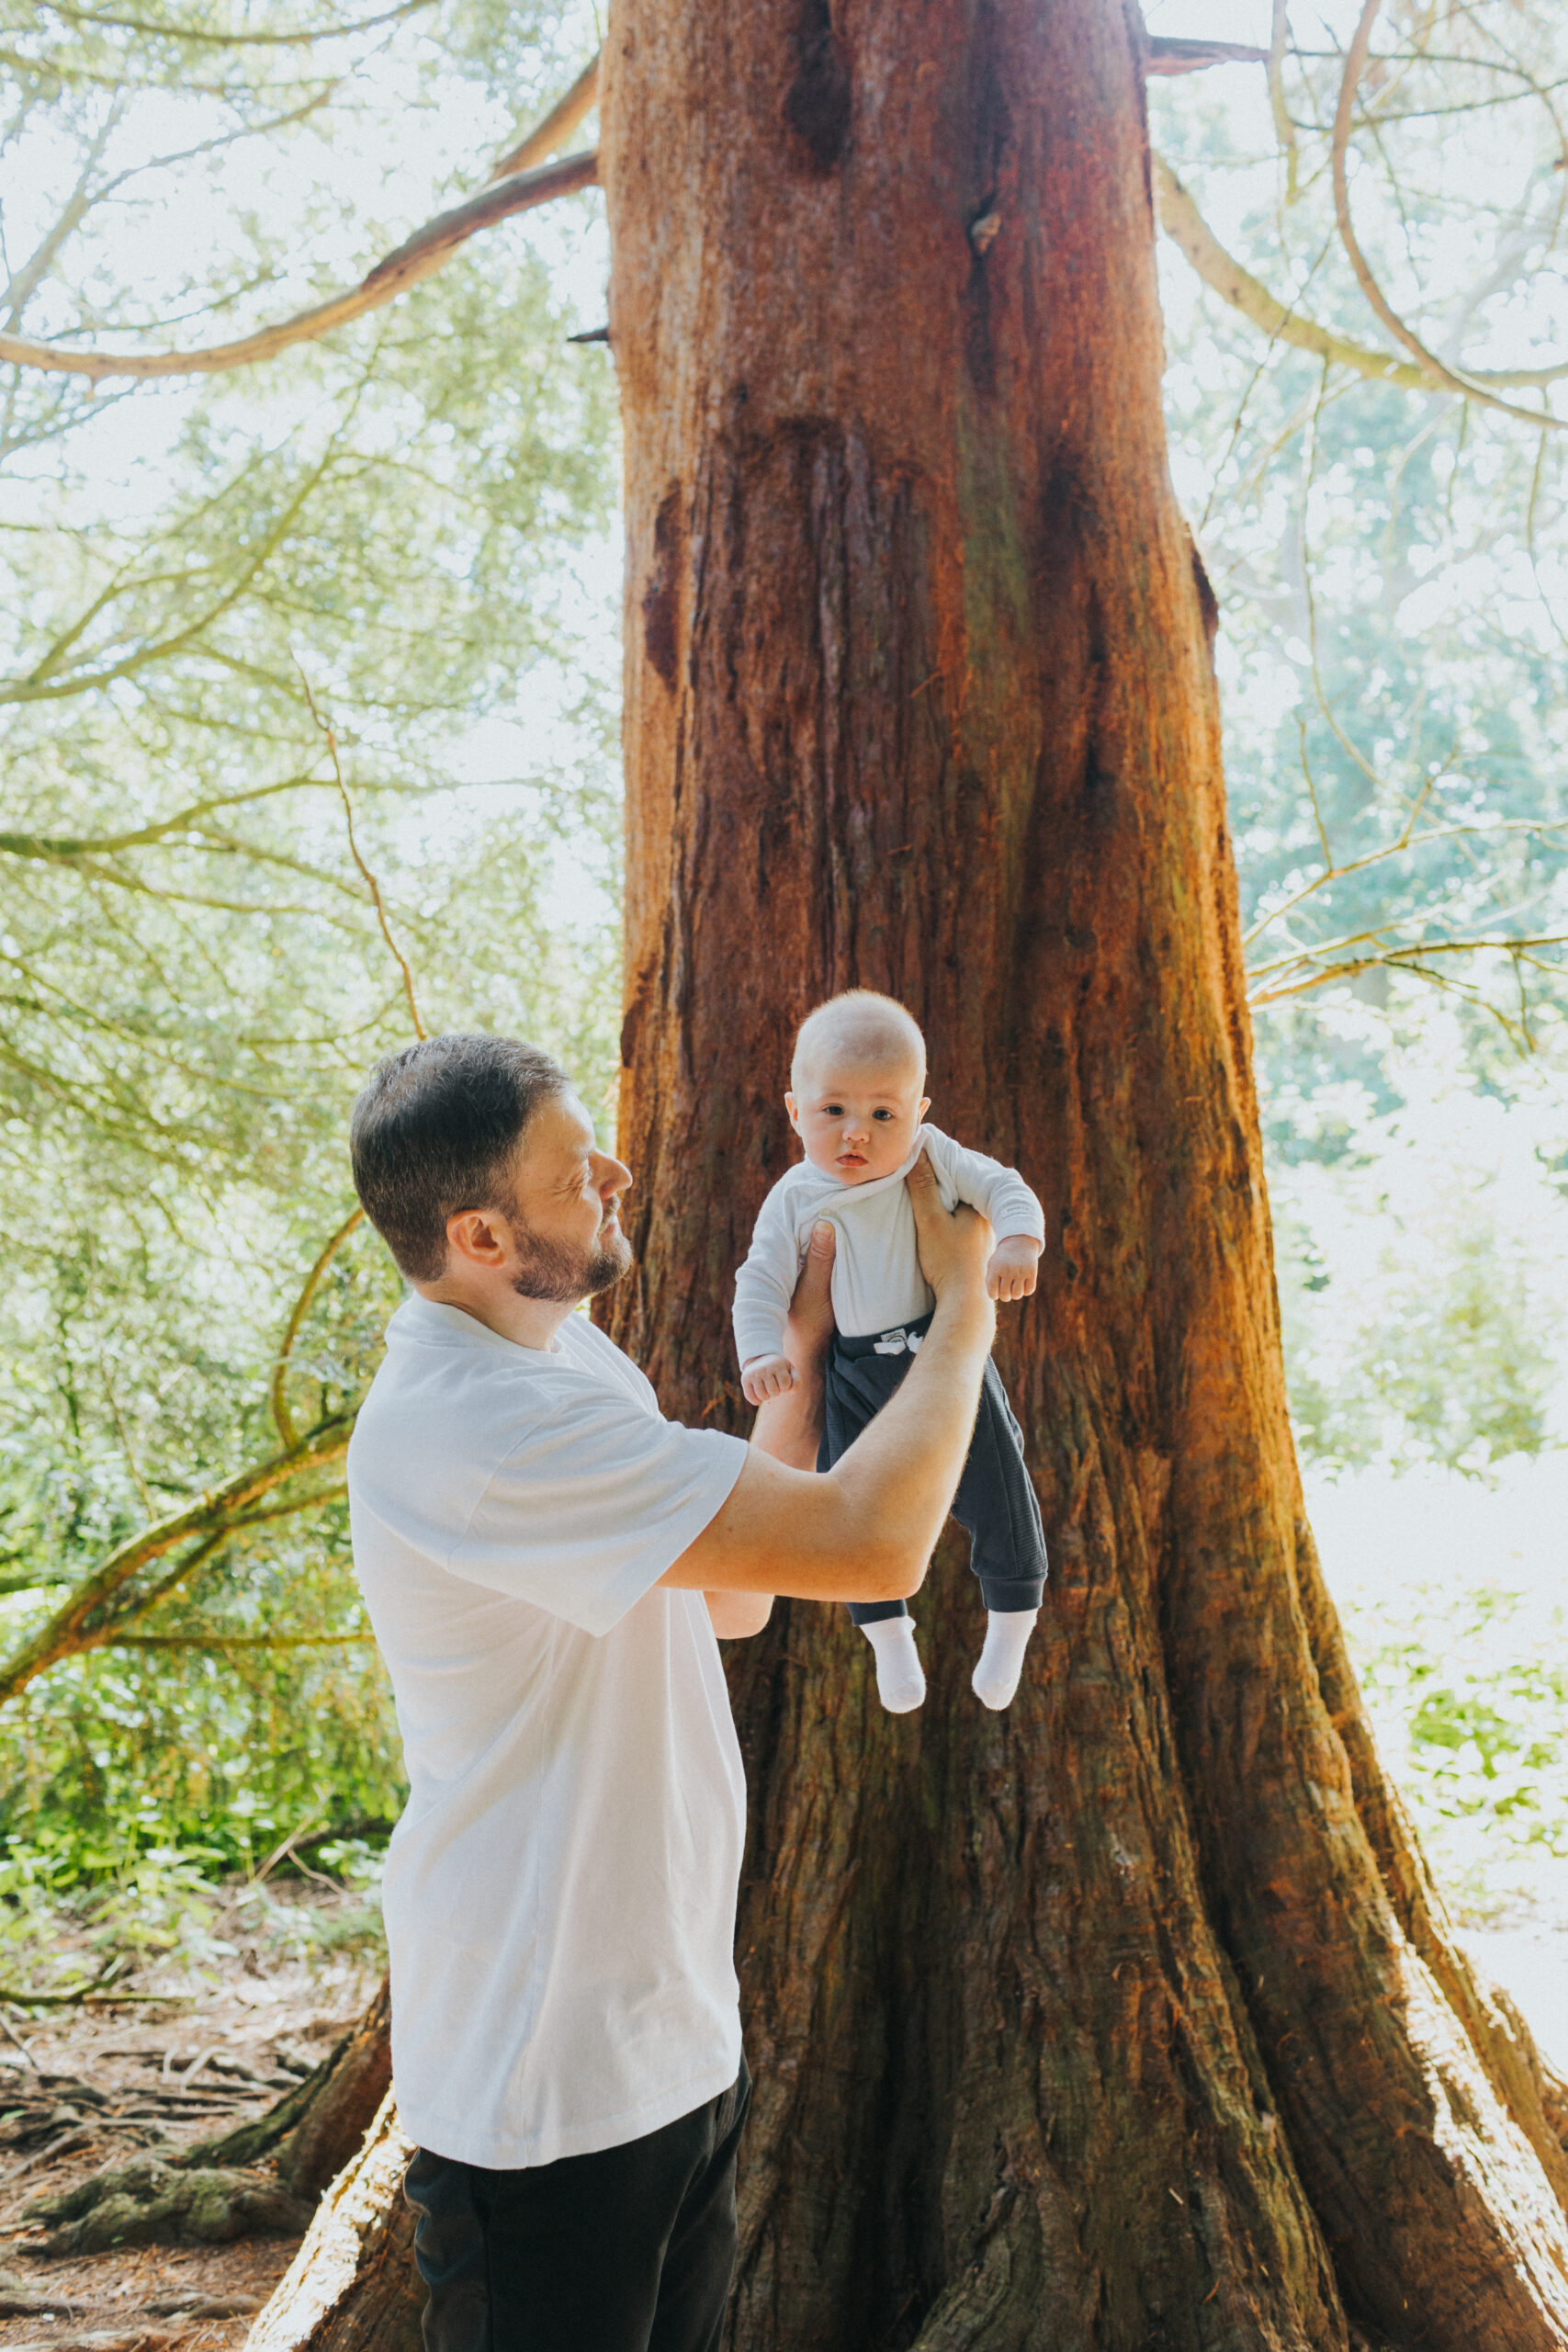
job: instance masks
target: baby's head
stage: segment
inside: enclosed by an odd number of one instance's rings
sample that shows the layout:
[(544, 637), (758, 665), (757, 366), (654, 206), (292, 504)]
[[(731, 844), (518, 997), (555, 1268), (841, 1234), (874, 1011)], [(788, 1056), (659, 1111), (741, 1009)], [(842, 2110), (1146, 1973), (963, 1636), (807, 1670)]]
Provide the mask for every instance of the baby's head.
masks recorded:
[(924, 1096), (925, 1049), (922, 1033), (911, 1015), (893, 999), (857, 989), (836, 997), (811, 1012), (795, 1038), (786, 1109), (811, 1165), (843, 1182), (857, 1185), (891, 1173), (908, 1158), (930, 1100)]

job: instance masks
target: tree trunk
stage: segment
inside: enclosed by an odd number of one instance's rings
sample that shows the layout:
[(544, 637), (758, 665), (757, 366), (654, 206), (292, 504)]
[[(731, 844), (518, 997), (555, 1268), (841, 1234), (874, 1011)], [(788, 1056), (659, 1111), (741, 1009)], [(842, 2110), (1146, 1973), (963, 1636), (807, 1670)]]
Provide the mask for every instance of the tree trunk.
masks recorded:
[(358, 2152), (323, 2197), (299, 2254), (247, 2336), (247, 2352), (419, 2352), (423, 2296), (412, 2261), (412, 2216), (400, 2193), (402, 2177), (413, 2151), (399, 2128), (392, 2097), (387, 2094)]
[[(610, 1299), (610, 1323), (682, 1419), (742, 1426), (726, 1310), (759, 1201), (790, 1156), (782, 1103), (793, 1024), (822, 995), (855, 982), (899, 995), (927, 1026), (938, 1123), (1021, 1168), (1047, 1201), (1051, 1236), (1036, 1300), (1010, 1313), (998, 1353), (1040, 1485), (1055, 1566), (1024, 1687), (1008, 1714), (986, 1714), (967, 1689), (982, 1615), (962, 1559), (945, 1544), (918, 1604), (931, 1694), (915, 1717), (878, 1711), (864, 1644), (838, 1611), (781, 1604), (768, 1635), (731, 1654), (753, 1804), (739, 1945), (757, 2093), (745, 2155), (734, 2352), (1348, 2352), (1354, 2346), (1520, 2352), (1568, 2345), (1562, 2109), (1516, 2014), (1469, 1973), (1374, 1752), (1304, 1520), (1287, 1417), (1209, 646), (1215, 608), (1167, 477), (1140, 27), (1130, 0), (616, 1), (604, 62), (602, 153), (615, 255), (611, 316), (626, 430), (627, 1001), (621, 1148), (634, 1168), (638, 1272)], [(257, 2352), (370, 2342), (399, 2245), (385, 2117), (354, 2188), (353, 2245), (323, 2228), (252, 2340)]]
[(385, 1976), (366, 2011), (311, 2075), (259, 2118), (227, 2135), (191, 2149), (183, 2162), (247, 2165), (270, 2155), (285, 2187), (298, 2199), (316, 2198), (358, 2154), (364, 2136), (381, 2107), (390, 2085), (389, 1986)]
[(1566, 2168), (1526, 2036), (1471, 1980), (1378, 1766), (1306, 1526), (1288, 1424), (1209, 641), (1215, 608), (1167, 476), (1140, 21), (1117, 0), (761, 0), (746, 9), (618, 0), (604, 60), (602, 161), (615, 257), (610, 316), (626, 441), (627, 1006), (622, 1117), (640, 1271), (610, 1302), (611, 1325), (681, 1419), (740, 1425), (726, 1311), (760, 1198), (789, 1159), (782, 1103), (793, 1024), (822, 995), (858, 983), (898, 995), (927, 1027), (937, 1122), (1021, 1168), (1045, 1198), (1051, 1236), (1036, 1300), (1009, 1315), (999, 1356), (1040, 1486), (1055, 1566), (1024, 1690), (999, 1719), (968, 1691), (981, 1609), (951, 1546), (917, 1604), (932, 1685), (921, 1714), (893, 1720), (875, 1706), (868, 1647), (837, 1612), (794, 1605), (733, 1662), (754, 1805), (740, 1939), (757, 2098), (745, 2156), (743, 2258), (732, 2334), (739, 2351), (1348, 2345), (1353, 2332), (1456, 2352), (1568, 2345)]

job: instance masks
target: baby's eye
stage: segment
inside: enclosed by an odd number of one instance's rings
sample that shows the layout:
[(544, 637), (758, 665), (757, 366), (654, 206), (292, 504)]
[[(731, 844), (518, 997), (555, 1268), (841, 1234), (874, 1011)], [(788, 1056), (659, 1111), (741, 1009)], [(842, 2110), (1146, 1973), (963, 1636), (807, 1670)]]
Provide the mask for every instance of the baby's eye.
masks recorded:
[(884, 1107), (874, 1111), (873, 1115), (874, 1119), (885, 1122), (892, 1121), (894, 1114), (891, 1110)]
[(837, 1117), (842, 1115), (843, 1106), (837, 1102), (830, 1102), (823, 1105), (823, 1114), (831, 1117)]

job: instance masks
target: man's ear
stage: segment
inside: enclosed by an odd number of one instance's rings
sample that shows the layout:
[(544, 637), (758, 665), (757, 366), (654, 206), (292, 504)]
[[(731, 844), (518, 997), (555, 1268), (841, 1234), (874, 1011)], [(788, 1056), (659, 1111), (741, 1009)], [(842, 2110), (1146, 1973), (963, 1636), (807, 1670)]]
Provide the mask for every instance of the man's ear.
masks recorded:
[(498, 1228), (502, 1222), (494, 1212), (484, 1210), (459, 1212), (446, 1221), (448, 1264), (494, 1272), (506, 1263), (510, 1254), (509, 1238)]

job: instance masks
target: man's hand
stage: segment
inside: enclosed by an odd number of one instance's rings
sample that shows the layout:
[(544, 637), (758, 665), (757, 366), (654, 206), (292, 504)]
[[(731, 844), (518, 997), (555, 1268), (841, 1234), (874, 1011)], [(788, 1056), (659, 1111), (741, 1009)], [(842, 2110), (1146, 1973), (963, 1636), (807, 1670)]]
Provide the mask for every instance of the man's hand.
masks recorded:
[(830, 1284), (836, 1249), (836, 1228), (830, 1221), (822, 1218), (814, 1225), (802, 1271), (791, 1301), (786, 1325), (786, 1349), (791, 1363), (804, 1373), (818, 1368), (826, 1355), (834, 1328)]
[(923, 1150), (905, 1181), (915, 1216), (918, 1253), (922, 1273), (940, 1304), (950, 1293), (961, 1299), (967, 1295), (978, 1300), (987, 1295), (987, 1265), (992, 1230), (979, 1213), (963, 1204), (951, 1215), (944, 1210), (927, 1155)]
[(995, 1301), (1010, 1303), (1033, 1294), (1036, 1287), (1036, 1265), (1043, 1244), (1032, 1236), (1015, 1235), (1002, 1238), (992, 1253), (987, 1268), (987, 1294)]
[(753, 1406), (760, 1406), (769, 1398), (783, 1395), (795, 1385), (795, 1376), (788, 1357), (782, 1354), (767, 1354), (751, 1359), (742, 1369), (742, 1390), (747, 1401)]
[[(822, 1419), (825, 1359), (834, 1327), (829, 1287), (837, 1237), (831, 1223), (822, 1219), (814, 1227), (786, 1319), (785, 1356), (751, 1360), (741, 1374), (747, 1398), (760, 1408), (751, 1441), (754, 1448), (798, 1469), (815, 1471)], [(762, 1396), (753, 1396), (749, 1379), (761, 1363), (784, 1365), (790, 1376)]]

